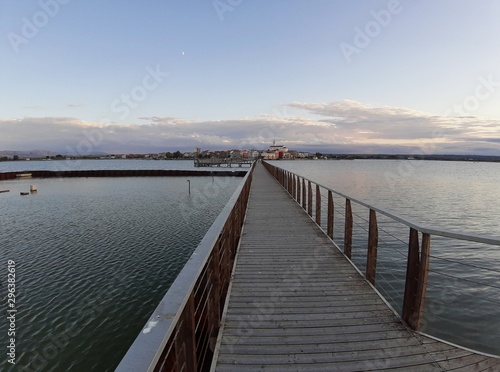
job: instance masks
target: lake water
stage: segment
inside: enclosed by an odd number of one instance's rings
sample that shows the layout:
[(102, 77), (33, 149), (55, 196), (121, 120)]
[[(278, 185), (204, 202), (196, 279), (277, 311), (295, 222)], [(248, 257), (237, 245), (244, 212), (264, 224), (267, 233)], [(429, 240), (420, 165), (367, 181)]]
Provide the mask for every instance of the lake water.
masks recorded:
[[(2, 304), (6, 303), (4, 280), (7, 276), (7, 260), (16, 260), (18, 314), (17, 319), (17, 370), (36, 371), (113, 371), (186, 261), (240, 182), (242, 178), (220, 177), (190, 177), (192, 194), (188, 195), (186, 177), (152, 177), (147, 178), (102, 178), (13, 180), (0, 182), (0, 189), (10, 189), (10, 193), (0, 194), (0, 259), (2, 283)], [(371, 160), (333, 161), (277, 161), (273, 164), (303, 175), (344, 193), (429, 225), (478, 234), (500, 235), (500, 164), (488, 163)], [(432, 238), (432, 256), (424, 331), (487, 352), (500, 354), (500, 276), (498, 272), (500, 256), (498, 248), (458, 242), (451, 243)], [(381, 217), (377, 285), (396, 309), (404, 278), (407, 229), (386, 224)], [(83, 161), (0, 162), (0, 171), (95, 169), (195, 169), (192, 161), (91, 160)], [(353, 260), (362, 267), (366, 243), (363, 236), (354, 240)], [(20, 196), (34, 182), (40, 190), (34, 195)], [(0, 322), (0, 340), (6, 345), (6, 322)], [(0, 370), (9, 370), (4, 356)], [(336, 226), (336, 239), (340, 239), (341, 226)], [(365, 211), (355, 210), (361, 217)]]
[[(6, 319), (6, 297), (7, 261), (14, 260), (16, 264), (16, 340), (17, 364), (14, 369), (7, 365), (5, 351), (1, 359), (0, 371), (113, 371), (192, 252), (242, 180), (241, 177), (190, 177), (192, 194), (188, 194), (187, 178), (181, 177), (134, 177), (130, 178), (61, 178), (0, 181), (0, 190), (10, 189), (9, 193), (0, 193), (0, 261), (2, 317)], [(142, 169), (162, 164), (192, 165), (192, 162), (132, 161), (109, 161), (83, 162), (82, 169), (103, 169), (95, 166), (108, 166), (112, 169)], [(7, 321), (0, 322), (0, 339), (4, 352), (7, 345)], [(55, 162), (23, 162), (32, 165), (25, 170), (45, 169)], [(0, 171), (23, 170), (15, 167), (22, 162), (0, 163)], [(21, 197), (19, 192), (26, 192), (35, 182), (39, 192)]]
[[(304, 176), (323, 185), (380, 208), (417, 222), (422, 226), (481, 236), (492, 235), (500, 240), (500, 163), (387, 160), (305, 160), (301, 161), (273, 161), (272, 164)], [(432, 236), (430, 269), (423, 331), (449, 341), (486, 352), (500, 355), (500, 247)], [(378, 214), (379, 230), (379, 243), (377, 265), (377, 288), (397, 311), (401, 310), (405, 276), (408, 235), (409, 229)], [(354, 217), (353, 260), (363, 273), (366, 263), (367, 209), (353, 205)], [(343, 247), (343, 198), (337, 198), (335, 240), (339, 246)]]
[(242, 167), (234, 167), (230, 168), (222, 167), (200, 168), (194, 167), (194, 160), (157, 160), (135, 159), (103, 159), (101, 160), (59, 160), (37, 161), (18, 161), (0, 162), (0, 172), (7, 172), (38, 171), (42, 170), (55, 171), (86, 170), (180, 170), (200, 170), (227, 171), (228, 169), (237, 170), (248, 170), (248, 166)]

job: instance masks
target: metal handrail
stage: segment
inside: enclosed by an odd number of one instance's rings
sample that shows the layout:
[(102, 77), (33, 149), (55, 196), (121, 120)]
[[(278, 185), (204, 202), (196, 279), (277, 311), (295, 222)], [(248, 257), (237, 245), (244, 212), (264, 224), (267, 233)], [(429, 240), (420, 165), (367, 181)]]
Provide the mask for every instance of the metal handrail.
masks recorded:
[(401, 216), (394, 212), (387, 209), (379, 208), (359, 199), (355, 198), (326, 186), (313, 180), (298, 174), (270, 164), (272, 166), (285, 171), (300, 178), (319, 186), (324, 189), (344, 198), (352, 201), (367, 208), (375, 211), (393, 219), (411, 228), (427, 234), (481, 243), (500, 246), (500, 237), (496, 237), (491, 235), (485, 234), (481, 236), (469, 233), (465, 234), (440, 227), (430, 227), (406, 217)]
[[(204, 348), (209, 348), (209, 340), (218, 333), (221, 309), (225, 300), (224, 288), (229, 282), (231, 269), (242, 226), (248, 198), (254, 164), (209, 229), (181, 271), (116, 369), (120, 372), (137, 371), (151, 371), (162, 370), (167, 366), (173, 370), (182, 370), (184, 365), (189, 370), (202, 370), (204, 363), (197, 360), (197, 355), (207, 355), (207, 350), (196, 350), (197, 339), (198, 335), (195, 329), (196, 318), (208, 319), (212, 327), (204, 336)], [(200, 306), (202, 314), (195, 313), (198, 308), (195, 298), (201, 294), (196, 292), (196, 286), (206, 292), (208, 287), (211, 293), (201, 293), (205, 302), (210, 301), (210, 309)], [(198, 283), (203, 280), (203, 286)], [(219, 275), (219, 269), (223, 274)]]

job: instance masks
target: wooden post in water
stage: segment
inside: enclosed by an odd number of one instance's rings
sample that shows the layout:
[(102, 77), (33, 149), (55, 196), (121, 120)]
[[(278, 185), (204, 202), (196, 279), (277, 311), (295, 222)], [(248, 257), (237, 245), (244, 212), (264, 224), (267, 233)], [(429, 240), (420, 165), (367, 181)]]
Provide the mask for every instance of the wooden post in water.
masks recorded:
[(315, 215), (316, 219), (315, 220), (319, 227), (320, 225), (321, 227), (321, 196), (320, 187), (317, 183), (316, 186), (316, 202)]
[(419, 244), (419, 234), (417, 230), (410, 228), (406, 279), (402, 313), (402, 317), (409, 327), (414, 330), (419, 331), (421, 327), (421, 321), (424, 305), (424, 301), (427, 285), (429, 266), (430, 242), (430, 234), (422, 233), (422, 245), (420, 249)]
[(311, 181), (308, 181), (308, 213), (312, 218), (312, 190)]
[(366, 272), (365, 276), (368, 281), (374, 285), (375, 285), (376, 269), (377, 258), (378, 238), (378, 228), (376, 216), (376, 212), (370, 208), (369, 221), (369, 225), (368, 244), (367, 255)]
[(327, 221), (327, 234), (333, 241), (334, 225), (334, 207), (332, 191), (328, 190), (328, 200)]
[(345, 219), (344, 243), (344, 253), (349, 259), (351, 258), (352, 246), (352, 239), (353, 221), (351, 205), (351, 200), (346, 198)]

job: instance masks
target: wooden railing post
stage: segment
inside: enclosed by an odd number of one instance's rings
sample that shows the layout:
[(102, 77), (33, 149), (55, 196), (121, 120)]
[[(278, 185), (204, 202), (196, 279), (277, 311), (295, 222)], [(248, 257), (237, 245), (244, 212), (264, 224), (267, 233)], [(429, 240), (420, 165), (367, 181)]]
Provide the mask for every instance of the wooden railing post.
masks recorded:
[(308, 213), (312, 218), (312, 188), (311, 181), (308, 181)]
[(306, 179), (302, 178), (302, 207), (305, 211), (306, 209), (306, 191), (305, 180)]
[(376, 216), (376, 212), (370, 208), (369, 221), (368, 248), (367, 253), (366, 272), (365, 276), (368, 281), (374, 285), (375, 284), (376, 270), (377, 257), (378, 239), (378, 228)]
[(328, 190), (328, 199), (327, 220), (327, 235), (332, 239), (333, 239), (334, 227), (334, 209), (333, 196), (332, 191)]
[(353, 219), (350, 199), (346, 199), (345, 218), (344, 244), (344, 253), (349, 259), (351, 258), (352, 246), (352, 237), (353, 223)]
[(296, 200), (299, 205), (301, 204), (301, 181), (299, 176), (297, 176), (297, 185), (296, 196)]
[(292, 195), (293, 199), (297, 199), (296, 198), (297, 182), (296, 177), (295, 175), (292, 175)]
[(321, 197), (320, 186), (316, 184), (316, 197), (315, 220), (317, 225), (321, 226)]
[(408, 250), (408, 255), (406, 279), (402, 313), (402, 317), (411, 329), (419, 331), (421, 327), (421, 318), (423, 313), (425, 294), (426, 293), (429, 267), (430, 241), (430, 235), (426, 233), (422, 233), (422, 244), (420, 249), (419, 242), (418, 231), (410, 227), (410, 232)]
[(178, 371), (197, 371), (196, 341), (195, 336), (195, 318), (194, 314), (195, 310), (193, 293), (191, 293), (183, 311), (179, 320), (178, 327), (179, 325), (178, 333), (175, 339), (175, 352)]

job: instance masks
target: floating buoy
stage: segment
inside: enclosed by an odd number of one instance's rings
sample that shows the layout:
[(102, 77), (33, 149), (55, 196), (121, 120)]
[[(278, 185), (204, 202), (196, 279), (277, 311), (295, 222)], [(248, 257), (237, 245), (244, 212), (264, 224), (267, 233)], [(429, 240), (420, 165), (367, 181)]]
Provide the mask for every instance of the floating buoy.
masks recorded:
[(32, 192), (36, 192), (37, 190), (37, 186), (35, 185), (31, 185), (30, 188), (31, 193)]
[(29, 195), (29, 192), (21, 192), (20, 195), (25, 196), (25, 195)]

